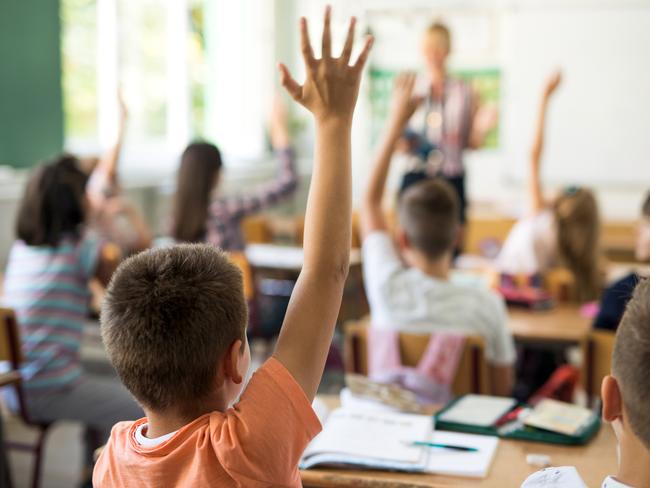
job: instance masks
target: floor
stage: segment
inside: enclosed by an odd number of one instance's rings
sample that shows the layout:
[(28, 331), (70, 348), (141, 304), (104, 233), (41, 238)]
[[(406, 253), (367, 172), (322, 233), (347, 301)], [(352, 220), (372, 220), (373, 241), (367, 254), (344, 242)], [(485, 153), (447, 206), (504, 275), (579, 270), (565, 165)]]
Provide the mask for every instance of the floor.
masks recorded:
[[(51, 429), (47, 437), (41, 488), (72, 488), (78, 485), (81, 466), (81, 428), (79, 424), (68, 422), (57, 422)], [(97, 324), (90, 323), (86, 329), (82, 353), (83, 362), (87, 370), (103, 374), (114, 374), (103, 349)], [(26, 453), (10, 452), (9, 459), (13, 480), (14, 488), (29, 488), (32, 464), (32, 456)], [(34, 436), (34, 431), (23, 425), (20, 419), (4, 411), (4, 434), (9, 440), (30, 441)], [(342, 386), (343, 376), (339, 370), (326, 371), (319, 392), (324, 393), (338, 392)], [(252, 357), (252, 369), (259, 367), (270, 350), (269, 346), (254, 342), (251, 347)]]

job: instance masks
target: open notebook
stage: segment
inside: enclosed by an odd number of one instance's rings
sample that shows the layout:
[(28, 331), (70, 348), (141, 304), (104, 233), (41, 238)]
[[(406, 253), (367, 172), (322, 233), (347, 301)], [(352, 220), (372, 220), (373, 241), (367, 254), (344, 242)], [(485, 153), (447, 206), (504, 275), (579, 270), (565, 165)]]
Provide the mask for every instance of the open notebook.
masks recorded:
[[(303, 456), (300, 467), (306, 469), (321, 466), (328, 466), (433, 473), (467, 477), (486, 477), (498, 443), (498, 438), (468, 434), (433, 431), (433, 421), (432, 416), (341, 408), (330, 413), (323, 423), (323, 431), (310, 443)], [(435, 443), (476, 448), (476, 453), (418, 446), (414, 446), (413, 442)]]

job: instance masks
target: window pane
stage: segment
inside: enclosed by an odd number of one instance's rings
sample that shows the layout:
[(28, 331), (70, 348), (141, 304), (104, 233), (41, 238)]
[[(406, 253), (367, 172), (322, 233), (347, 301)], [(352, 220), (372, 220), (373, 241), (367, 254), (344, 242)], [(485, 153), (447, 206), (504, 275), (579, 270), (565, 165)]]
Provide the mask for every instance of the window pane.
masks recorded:
[(62, 80), (64, 101), (65, 133), (67, 139), (86, 140), (97, 140), (97, 90), (96, 53), (97, 45), (96, 4), (95, 0), (61, 0), (61, 17), (63, 33), (62, 48), (63, 76)]
[(206, 0), (189, 0), (190, 19), (188, 38), (188, 52), (190, 96), (190, 111), (191, 135), (194, 137), (205, 137), (205, 112), (206, 96), (205, 89), (206, 85), (207, 67), (205, 37), (205, 24), (204, 20), (205, 12), (205, 4)]
[(163, 139), (166, 133), (166, 103), (167, 77), (165, 53), (167, 49), (166, 22), (166, 10), (160, 0), (119, 0), (118, 6), (120, 57), (120, 78), (129, 107), (130, 119), (128, 137), (139, 140)]

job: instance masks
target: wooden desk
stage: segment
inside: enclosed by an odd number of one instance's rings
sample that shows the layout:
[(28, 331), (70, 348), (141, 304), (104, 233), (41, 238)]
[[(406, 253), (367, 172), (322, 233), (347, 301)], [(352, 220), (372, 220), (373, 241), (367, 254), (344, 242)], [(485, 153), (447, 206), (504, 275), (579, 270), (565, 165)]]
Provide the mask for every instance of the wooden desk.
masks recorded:
[[(426, 474), (409, 474), (374, 471), (360, 471), (329, 469), (318, 469), (301, 471), (302, 482), (306, 488), (354, 487), (377, 488), (420, 488), (441, 487), (514, 488), (519, 487), (526, 477), (539, 469), (526, 464), (526, 455), (532, 453), (549, 455), (554, 466), (575, 465), (588, 486), (599, 486), (604, 478), (608, 475), (616, 473), (617, 466), (616, 439), (610, 426), (605, 424), (596, 437), (587, 446), (558, 446), (547, 444), (509, 440), (501, 440), (489, 475), (484, 479), (475, 479)], [(336, 406), (337, 401), (328, 396), (325, 401), (330, 406)]]
[(523, 342), (529, 341), (580, 344), (587, 340), (592, 326), (592, 319), (580, 316), (580, 307), (576, 305), (560, 305), (550, 310), (544, 311), (533, 311), (516, 308), (509, 308), (509, 327), (516, 340)]
[[(270, 244), (251, 244), (246, 247), (245, 254), (251, 267), (258, 268), (299, 273), (302, 268), (304, 260), (304, 253), (303, 248), (296, 246), (289, 246)], [(360, 249), (352, 249), (350, 253), (350, 266), (359, 266), (361, 263), (361, 253)]]

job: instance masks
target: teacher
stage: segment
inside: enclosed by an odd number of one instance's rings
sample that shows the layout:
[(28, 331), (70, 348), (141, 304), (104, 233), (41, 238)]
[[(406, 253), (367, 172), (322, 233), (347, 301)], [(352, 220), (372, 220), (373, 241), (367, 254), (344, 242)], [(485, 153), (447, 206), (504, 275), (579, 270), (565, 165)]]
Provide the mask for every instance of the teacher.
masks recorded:
[(441, 22), (435, 22), (427, 28), (422, 41), (422, 50), (427, 76), (427, 86), (423, 102), (411, 119), (405, 135), (408, 151), (414, 156), (402, 182), (402, 190), (419, 180), (432, 177), (439, 177), (445, 179), (454, 189), (459, 196), (461, 224), (463, 228), (466, 221), (466, 208), (467, 204), (463, 153), (466, 148), (476, 149), (483, 145), (487, 134), (496, 124), (497, 114), (493, 107), (480, 107), (478, 97), (469, 84), (459, 79), (452, 78), (448, 75), (446, 63), (451, 49), (451, 35), (449, 29)]

